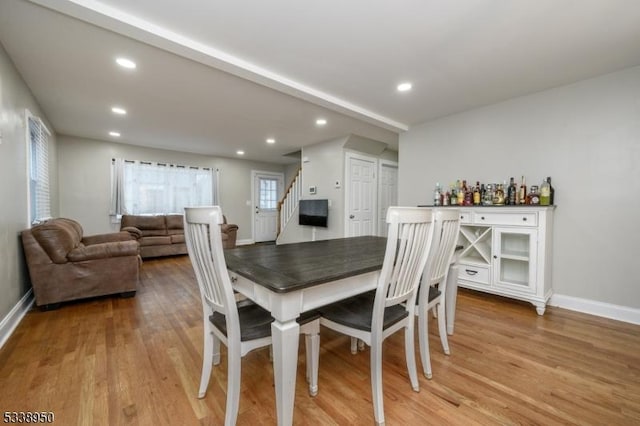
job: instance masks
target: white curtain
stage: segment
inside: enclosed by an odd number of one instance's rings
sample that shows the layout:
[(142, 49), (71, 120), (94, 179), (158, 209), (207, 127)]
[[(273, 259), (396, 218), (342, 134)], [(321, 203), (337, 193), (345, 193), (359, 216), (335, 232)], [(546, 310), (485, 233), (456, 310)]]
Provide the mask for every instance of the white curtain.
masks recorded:
[(112, 163), (112, 210), (116, 215), (127, 214), (169, 214), (173, 213), (182, 214), (185, 206), (193, 206), (214, 205), (218, 204), (217, 195), (217, 172), (209, 168), (202, 168), (168, 164), (116, 159)]
[(124, 209), (123, 206), (124, 201), (123, 196), (123, 181), (124, 159), (112, 159), (111, 176), (111, 193), (110, 210), (109, 212), (110, 216), (115, 216), (123, 214)]

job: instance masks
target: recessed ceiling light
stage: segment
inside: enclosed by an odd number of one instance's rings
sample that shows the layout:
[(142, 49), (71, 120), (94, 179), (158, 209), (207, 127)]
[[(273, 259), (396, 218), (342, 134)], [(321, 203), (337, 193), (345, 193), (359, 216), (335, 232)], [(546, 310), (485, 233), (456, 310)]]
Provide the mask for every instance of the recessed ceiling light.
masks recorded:
[(403, 92), (410, 91), (412, 88), (412, 84), (408, 82), (405, 82), (398, 85), (397, 88), (398, 91)]
[(126, 58), (121, 57), (116, 59), (116, 63), (121, 66), (128, 69), (135, 69), (137, 65), (136, 64), (136, 63), (131, 60)]
[(110, 136), (115, 137), (119, 137), (122, 135), (118, 132), (114, 131), (110, 131), (109, 134)]
[(322, 119), (317, 119), (316, 121), (316, 125), (322, 126), (327, 124), (327, 121), (328, 120), (320, 118)]
[(246, 153), (242, 150), (238, 150), (237, 152), (236, 150), (237, 155), (243, 155)]
[(273, 138), (268, 138), (267, 140), (266, 138), (266, 143), (271, 144), (275, 144), (276, 140)]
[(121, 115), (125, 115), (127, 112), (126, 110), (120, 107), (112, 107), (112, 109), (111, 109), (113, 113)]

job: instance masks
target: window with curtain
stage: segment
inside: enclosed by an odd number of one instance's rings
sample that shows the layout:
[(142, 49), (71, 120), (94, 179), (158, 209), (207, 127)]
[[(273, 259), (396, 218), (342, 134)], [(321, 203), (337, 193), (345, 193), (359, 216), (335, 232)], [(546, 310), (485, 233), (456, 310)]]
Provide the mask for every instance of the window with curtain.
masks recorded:
[(40, 222), (51, 217), (49, 174), (49, 139), (50, 133), (40, 118), (34, 116), (27, 110), (28, 134), (28, 143), (29, 203), (29, 219), (32, 224)]
[(112, 164), (112, 198), (111, 215), (118, 216), (125, 214), (183, 214), (184, 207), (193, 206), (214, 205), (218, 204), (217, 195), (217, 172), (209, 168), (205, 168), (159, 163), (113, 159)]

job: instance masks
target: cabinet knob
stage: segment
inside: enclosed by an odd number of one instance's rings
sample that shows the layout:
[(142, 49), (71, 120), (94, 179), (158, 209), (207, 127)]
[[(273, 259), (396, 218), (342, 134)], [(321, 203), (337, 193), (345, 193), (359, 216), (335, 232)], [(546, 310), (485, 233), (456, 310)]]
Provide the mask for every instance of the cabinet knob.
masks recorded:
[(461, 220), (465, 218), (464, 217), (462, 214), (460, 217)]
[(482, 215), (481, 220), (485, 220), (485, 217), (483, 216)]
[(496, 259), (497, 259), (497, 255), (493, 255), (493, 258)]
[(523, 221), (527, 221), (527, 218), (525, 217), (522, 218)]

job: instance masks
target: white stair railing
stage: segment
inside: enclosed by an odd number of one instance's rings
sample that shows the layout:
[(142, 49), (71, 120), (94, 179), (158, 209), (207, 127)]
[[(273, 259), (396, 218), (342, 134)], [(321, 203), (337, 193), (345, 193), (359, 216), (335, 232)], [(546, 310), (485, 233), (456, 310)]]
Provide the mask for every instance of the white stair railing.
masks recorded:
[(301, 182), (301, 168), (300, 168), (286, 190), (282, 199), (278, 203), (278, 211), (279, 209), (277, 234), (279, 235), (293, 215), (298, 205), (302, 195), (303, 190)]

